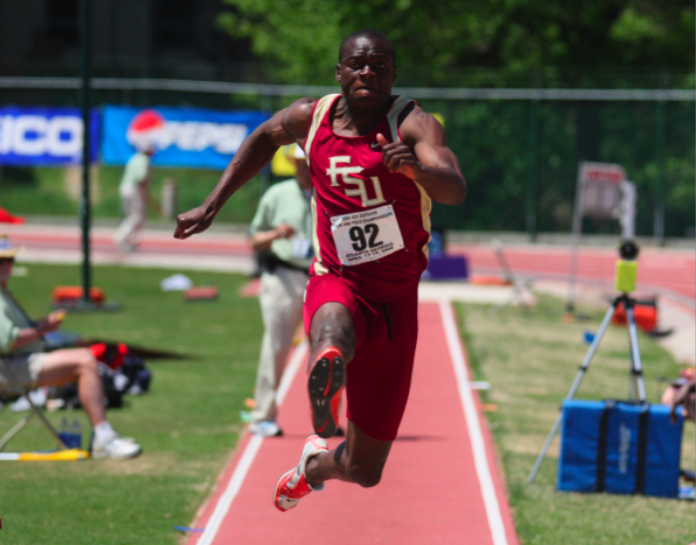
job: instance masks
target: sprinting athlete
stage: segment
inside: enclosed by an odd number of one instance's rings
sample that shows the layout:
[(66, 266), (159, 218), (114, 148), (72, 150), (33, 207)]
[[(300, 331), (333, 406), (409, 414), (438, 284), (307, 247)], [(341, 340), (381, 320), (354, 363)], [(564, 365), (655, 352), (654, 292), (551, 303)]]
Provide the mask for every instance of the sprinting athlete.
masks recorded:
[[(311, 350), (308, 366), (308, 390), (316, 435), (307, 439), (298, 465), (281, 476), (276, 485), (273, 502), (280, 511), (290, 510), (309, 492), (323, 489), (325, 480), (338, 479), (369, 487), (377, 485), (399, 427), (409, 393), (417, 335), (417, 285), (427, 262), (431, 199), (445, 204), (460, 205), (467, 189), (454, 154), (446, 147), (443, 127), (413, 101), (390, 94), (396, 77), (395, 51), (390, 40), (380, 32), (368, 29), (353, 33), (341, 43), (336, 74), (342, 93), (317, 99), (301, 99), (263, 123), (246, 140), (203, 205), (179, 216), (175, 237), (182, 239), (205, 230), (230, 196), (269, 163), (279, 146), (297, 142), (304, 148), (313, 184), (313, 214), (315, 257), (305, 299), (304, 322), (310, 336)], [(348, 402), (348, 427), (346, 441), (330, 452), (324, 439), (334, 435), (344, 388)]]

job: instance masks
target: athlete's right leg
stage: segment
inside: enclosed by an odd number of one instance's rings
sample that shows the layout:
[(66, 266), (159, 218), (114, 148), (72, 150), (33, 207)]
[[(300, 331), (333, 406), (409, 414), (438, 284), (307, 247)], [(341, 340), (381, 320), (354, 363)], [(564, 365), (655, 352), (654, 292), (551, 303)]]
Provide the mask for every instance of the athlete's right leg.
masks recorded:
[(332, 437), (338, 428), (338, 419), (342, 395), (346, 382), (346, 365), (353, 357), (355, 350), (355, 328), (351, 312), (344, 304), (336, 302), (327, 302), (320, 306), (314, 314), (310, 328), (310, 338), (312, 349), (308, 363), (308, 390), (311, 406), (313, 427), (318, 435), (325, 438)]
[(312, 349), (310, 357), (310, 364), (321, 353), (331, 346), (337, 348), (341, 353), (345, 363), (351, 362), (355, 352), (355, 328), (351, 312), (344, 304), (336, 302), (328, 302), (319, 307), (312, 320), (310, 331), (310, 338)]

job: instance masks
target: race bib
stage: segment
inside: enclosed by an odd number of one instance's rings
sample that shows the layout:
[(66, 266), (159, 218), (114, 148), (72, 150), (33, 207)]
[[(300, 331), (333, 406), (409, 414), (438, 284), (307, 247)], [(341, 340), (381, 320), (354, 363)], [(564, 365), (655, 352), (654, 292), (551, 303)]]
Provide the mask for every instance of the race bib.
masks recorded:
[(331, 217), (332, 233), (341, 265), (352, 266), (380, 259), (404, 248), (403, 240), (392, 205), (386, 205), (371, 210)]

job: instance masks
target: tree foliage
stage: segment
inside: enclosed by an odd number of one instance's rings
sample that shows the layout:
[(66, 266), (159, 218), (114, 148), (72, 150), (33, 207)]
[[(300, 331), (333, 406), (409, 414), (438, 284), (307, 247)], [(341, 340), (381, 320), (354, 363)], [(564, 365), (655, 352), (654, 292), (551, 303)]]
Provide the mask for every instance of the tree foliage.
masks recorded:
[[(360, 28), (374, 28), (387, 34), (396, 45), (399, 86), (466, 86), (634, 88), (694, 87), (694, 5), (692, 0), (587, 0), (579, 3), (566, 0), (439, 0), (435, 2), (408, 0), (222, 0), (231, 7), (218, 22), (235, 37), (248, 37), (255, 54), (266, 61), (271, 79), (290, 83), (331, 84), (341, 38)], [(531, 190), (541, 231), (570, 230), (577, 163), (583, 160), (621, 163), (639, 188), (637, 233), (652, 234), (655, 198), (662, 194), (666, 203), (666, 233), (673, 236), (694, 235), (694, 102), (665, 104), (665, 160), (662, 172), (657, 150), (657, 103), (550, 102), (539, 105), (537, 145), (530, 148), (532, 104), (522, 101), (421, 101), (427, 111), (443, 113), (449, 145), (458, 156), (469, 185), (469, 194), (462, 208), (436, 207), (433, 220), (442, 227), (477, 229), (525, 229), (526, 202)], [(589, 224), (589, 230), (617, 231), (615, 222)]]
[[(493, 73), (509, 77), (528, 76), (531, 70), (543, 67), (558, 67), (547, 71), (546, 78), (558, 79), (571, 68), (573, 74), (591, 74), (640, 69), (679, 68), (692, 72), (694, 64), (694, 4), (689, 0), (592, 0), (581, 2), (562, 0), (490, 0), (482, 1), (440, 0), (433, 2), (410, 0), (361, 0), (357, 3), (338, 0), (222, 0), (232, 8), (219, 19), (220, 25), (236, 37), (249, 37), (255, 54), (273, 64), (275, 75), (282, 80), (299, 83), (325, 83), (333, 76), (330, 69), (336, 62), (338, 45), (344, 36), (359, 28), (374, 28), (387, 34), (395, 44), (399, 65), (410, 68), (409, 77), (415, 68), (420, 78), (448, 82), (448, 71), (467, 70), (494, 79)], [(570, 84), (584, 84), (587, 78), (576, 76)]]

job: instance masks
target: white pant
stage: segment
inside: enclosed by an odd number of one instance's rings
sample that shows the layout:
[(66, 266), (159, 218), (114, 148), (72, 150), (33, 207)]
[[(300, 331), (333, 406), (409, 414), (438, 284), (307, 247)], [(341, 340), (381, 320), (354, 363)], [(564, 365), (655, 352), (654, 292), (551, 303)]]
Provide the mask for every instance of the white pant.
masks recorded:
[(135, 191), (122, 193), (120, 194), (122, 206), (125, 217), (121, 223), (114, 237), (114, 242), (118, 245), (125, 245), (135, 247), (139, 243), (141, 234), (145, 224), (145, 204), (142, 199), (139, 191), (136, 189)]
[(281, 267), (277, 267), (273, 273), (264, 273), (261, 278), (261, 287), (260, 302), (265, 330), (261, 350), (255, 393), (255, 407), (252, 413), (252, 421), (257, 422), (266, 420), (275, 422), (277, 411), (275, 399), (295, 332), (302, 319), (302, 312), (304, 293), (308, 280), (308, 275), (302, 272)]

